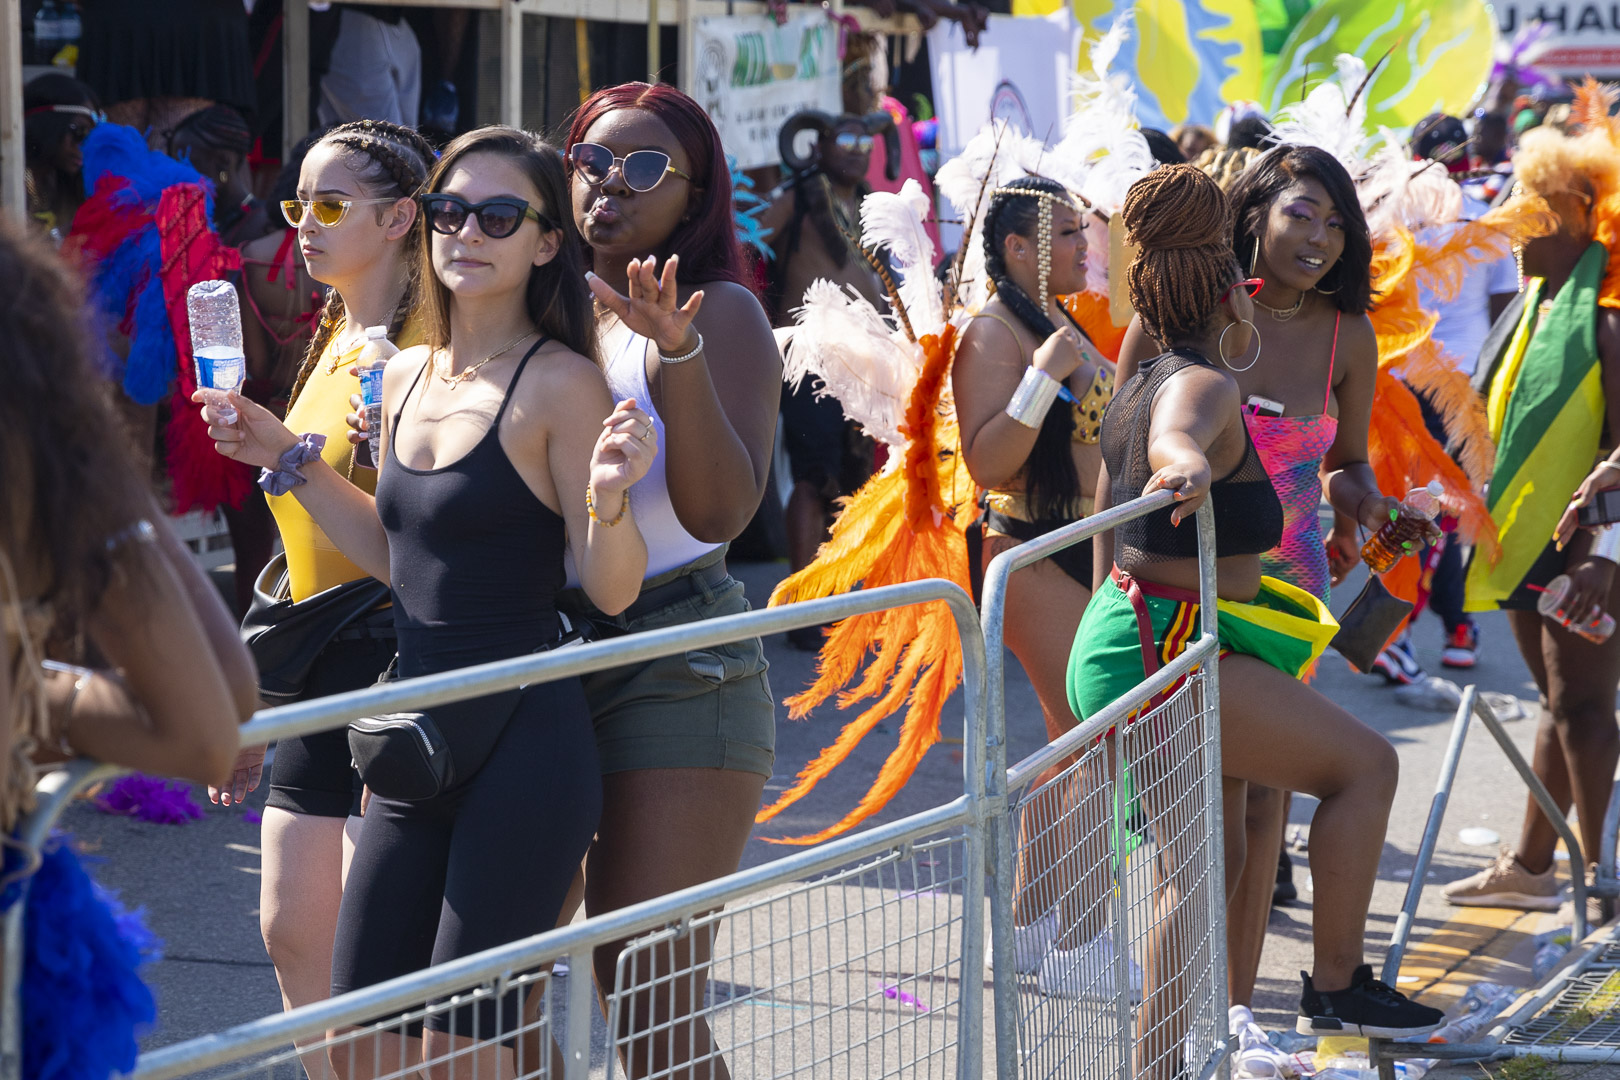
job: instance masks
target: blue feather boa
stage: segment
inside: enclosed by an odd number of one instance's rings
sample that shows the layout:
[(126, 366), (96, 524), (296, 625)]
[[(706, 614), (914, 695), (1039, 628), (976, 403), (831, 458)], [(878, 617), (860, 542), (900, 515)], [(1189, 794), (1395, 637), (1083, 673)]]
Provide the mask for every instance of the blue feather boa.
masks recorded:
[[(96, 307), (114, 327), (133, 315), (129, 354), (122, 362), (109, 352), (102, 363), (109, 376), (120, 380), (127, 395), (138, 404), (153, 405), (168, 396), (176, 373), (177, 348), (159, 275), (161, 264), (160, 236), (155, 221), (149, 221), (126, 236), (107, 258), (94, 268), (92, 290)], [(164, 189), (180, 183), (203, 183), (208, 192), (207, 213), (212, 217), (212, 185), (189, 164), (147, 148), (144, 137), (133, 128), (104, 122), (93, 129), (83, 143), (83, 174), (87, 195), (94, 197), (103, 178), (110, 178), (116, 187), (110, 189), (113, 203), (155, 215)]]
[[(100, 1080), (133, 1070), (138, 1052), (137, 1040), (156, 1020), (155, 998), (139, 976), (139, 967), (160, 955), (161, 943), (144, 924), (144, 909), (130, 911), (90, 877), (65, 836), (54, 837), (44, 848), (42, 865), (31, 877), (24, 925), (25, 959), (22, 983), (24, 1080)], [(10, 890), (4, 901), (14, 902), (17, 890)], [(21, 860), (10, 848), (7, 862)]]

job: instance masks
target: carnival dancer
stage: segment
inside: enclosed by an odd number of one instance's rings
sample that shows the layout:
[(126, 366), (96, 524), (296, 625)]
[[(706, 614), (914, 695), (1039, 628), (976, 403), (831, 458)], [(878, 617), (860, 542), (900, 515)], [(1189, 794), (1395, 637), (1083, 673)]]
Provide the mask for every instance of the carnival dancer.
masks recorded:
[[(1145, 333), (1168, 351), (1145, 362), (1119, 390), (1102, 426), (1102, 455), (1115, 504), (1161, 488), (1176, 492), (1179, 504), (1116, 529), (1114, 565), (1083, 617), (1068, 669), (1070, 704), (1082, 719), (1119, 698), (1180, 650), (1168, 638), (1170, 628), (1197, 622), (1196, 534), (1183, 525), (1206, 495), (1214, 499), (1222, 641), (1220, 718), (1228, 807), (1237, 807), (1248, 782), (1308, 792), (1321, 800), (1313, 820), (1312, 870), (1316, 880), (1315, 969), (1305, 980), (1297, 1028), (1302, 1033), (1410, 1037), (1432, 1030), (1443, 1017), (1375, 980), (1362, 958), (1363, 929), (1399, 764), (1389, 742), (1298, 680), (1337, 628), (1323, 603), (1309, 592), (1263, 575), (1259, 557), (1284, 540), (1285, 512), (1245, 424), (1242, 391), (1227, 370), (1253, 347), (1254, 308), (1248, 292), (1263, 284), (1246, 278), (1232, 252), (1229, 204), (1214, 182), (1190, 165), (1159, 168), (1133, 186), (1123, 209), (1128, 239), (1139, 251), (1128, 272), (1131, 299)], [(1173, 918), (1157, 921), (1147, 940), (1147, 997), (1138, 1015), (1135, 1074), (1168, 1077), (1177, 1073), (1185, 1028), (1185, 961)], [(1154, 756), (1134, 779), (1150, 820), (1165, 813)], [(1242, 814), (1228, 813), (1230, 865), (1242, 864)], [(1161, 885), (1169, 893), (1181, 888), (1173, 857)], [(1142, 623), (1152, 626), (1153, 649), (1143, 644)]]
[[(1061, 183), (1042, 177), (1023, 177), (993, 190), (981, 222), (986, 269), (995, 294), (963, 331), (951, 375), (965, 463), (974, 483), (985, 490), (982, 515), (968, 533), (970, 571), (977, 591), (984, 566), (998, 553), (1089, 515), (1101, 459), (1096, 445), (1114, 384), (1113, 365), (1092, 344), (1058, 298), (1086, 290), (1085, 211)], [(1069, 783), (1036, 795), (1021, 818), (1016, 952), (1020, 972), (1035, 974), (1044, 993), (1077, 993), (1076, 970), (1112, 972), (1105, 906), (1108, 867), (1105, 837), (1088, 844), (1062, 846), (1056, 824), (1083, 794)], [(1007, 591), (1006, 642), (1029, 676), (1041, 705), (1049, 741), (1075, 726), (1064, 683), (1070, 644), (1091, 593), (1092, 543), (1088, 540), (1012, 575)], [(1036, 782), (1044, 785), (1067, 768), (1061, 762)], [(1067, 400), (1053, 407), (1060, 387), (1067, 387)]]
[[(299, 277), (291, 243), (309, 274), (329, 288), (313, 335), (292, 380), (286, 425), (324, 438), (321, 459), (362, 493), (374, 495), (379, 473), (358, 457), (345, 422), (358, 384), (353, 368), (371, 326), (387, 326), (389, 340), (406, 349), (423, 341), (411, 262), (420, 217), (414, 197), (426, 181), (435, 156), (431, 145), (414, 130), (379, 121), (361, 121), (332, 129), (309, 146), (294, 189), (276, 208), (288, 225), (274, 265), (291, 287)], [(352, 765), (346, 728), (278, 741), (263, 813), (260, 927), (287, 1009), (325, 999), (331, 990), (332, 956), (345, 870), (360, 830), (361, 783)], [(248, 613), (249, 636), (261, 655), (261, 691), (270, 702), (301, 700), (372, 686), (398, 649), (387, 588), (344, 553), (294, 494), (284, 491), (267, 495), (284, 549), (257, 577), (255, 609)], [(256, 785), (265, 747), (244, 752), (232, 785), (216, 797), (229, 806)], [(243, 293), (255, 315), (259, 282), (250, 276)], [(305, 1069), (315, 1075), (324, 1061), (312, 1060)]]
[[(1317, 511), (1324, 494), (1338, 511), (1374, 531), (1400, 502), (1382, 495), (1366, 461), (1378, 346), (1367, 313), (1372, 244), (1350, 174), (1332, 155), (1314, 146), (1280, 146), (1268, 151), (1240, 174), (1228, 193), (1234, 220), (1233, 247), (1251, 277), (1263, 281), (1252, 301), (1258, 312), (1252, 343), (1241, 354), (1229, 348), (1226, 365), (1242, 395), (1244, 419), (1264, 468), (1283, 505), (1284, 531), (1279, 544), (1259, 553), (1261, 571), (1328, 602), (1331, 572)], [(1249, 860), (1227, 872), (1236, 885), (1227, 925), (1231, 1001), (1250, 1006), (1273, 892), (1287, 872), (1261, 854), (1275, 851), (1284, 865), (1285, 792), (1250, 783), (1244, 812)], [(1120, 377), (1135, 376), (1139, 364), (1162, 350), (1137, 317), (1132, 320), (1120, 358)], [(1104, 538), (1098, 563), (1099, 587), (1112, 565), (1112, 538)], [(1327, 544), (1356, 548), (1354, 533), (1328, 537)]]
[[(734, 225), (730, 175), (718, 133), (696, 101), (671, 86), (629, 83), (597, 91), (576, 113), (567, 139), (573, 215), (587, 248), (607, 379), (615, 394), (637, 400), (666, 448), (629, 497), (649, 545), (646, 577), (629, 608), (611, 615), (587, 593), (569, 589), (558, 601), (563, 610), (613, 634), (684, 624), (748, 610), (742, 586), (725, 568), (726, 546), (749, 524), (765, 489), (781, 387), (780, 355), (763, 309), (748, 284)], [(583, 680), (599, 747), (604, 809), (586, 869), (584, 903), (592, 916), (717, 878), (738, 868), (774, 758), (775, 711), (761, 642), (756, 638), (587, 675)], [(652, 958), (648, 980), (620, 1004), (623, 1065), (632, 1077), (675, 1074), (725, 1077), (726, 1067), (703, 1018), (709, 942), (694, 934)], [(595, 950), (596, 984), (611, 993), (622, 942)]]
[[(812, 281), (825, 280), (851, 287), (874, 305), (882, 294), (882, 285), (860, 251), (859, 204), (869, 190), (865, 181), (876, 135), (895, 126), (886, 112), (835, 117), (813, 109), (791, 116), (779, 134), (779, 148), (790, 178), (771, 193), (770, 203), (759, 218), (761, 228), (770, 232), (774, 257), (768, 262), (767, 306), (775, 327), (790, 327)], [(790, 569), (795, 572), (810, 563), (825, 537), (836, 499), (851, 494), (871, 472), (870, 442), (865, 453), (858, 453), (859, 441), (838, 402), (819, 381), (801, 381), (795, 386), (783, 386), (781, 412), (793, 484), (785, 511)], [(789, 643), (808, 652), (820, 649), (824, 634), (818, 626), (789, 631)], [(810, 152), (802, 155), (794, 145), (798, 135), (808, 130), (818, 136)]]
[[(1614, 486), (1619, 452), (1601, 456), (1620, 425), (1620, 265), (1611, 256), (1620, 223), (1620, 138), (1609, 116), (1613, 95), (1589, 83), (1579, 91), (1576, 114), (1586, 130), (1574, 139), (1546, 127), (1525, 133), (1514, 159), (1519, 185), (1545, 198), (1559, 217), (1559, 230), (1523, 245), (1521, 256), (1526, 283), (1521, 302), (1510, 305), (1488, 339), (1477, 378), (1488, 393), (1488, 415), (1498, 452), (1488, 494), (1492, 514), (1501, 525), (1501, 557), (1494, 565), (1477, 551), (1468, 571), (1467, 609), (1506, 608), (1518, 646), (1541, 695), (1533, 767), (1562, 811), (1576, 807), (1584, 857), (1590, 867), (1602, 847), (1600, 834), (1620, 746), (1613, 707), (1620, 680), (1620, 634), (1601, 639), (1581, 627), (1620, 607), (1620, 584), (1615, 581), (1620, 542), (1614, 526), (1577, 530), (1576, 510)], [(1558, 835), (1533, 801), (1527, 800), (1521, 835), (1514, 849), (1504, 848), (1492, 866), (1444, 888), (1450, 904), (1554, 910), (1561, 904), (1553, 857)], [(1568, 582), (1557, 616), (1545, 618), (1536, 611), (1541, 590), (1560, 575)]]
[[(217, 591), (153, 503), (124, 446), (108, 383), (96, 375), (82, 288), (45, 240), (25, 235), (20, 223), (0, 222), (0, 329), (8, 348), (0, 376), (0, 737), (0, 911), (17, 902), (20, 882), (30, 879), (22, 989), (23, 1077), (102, 1077), (134, 1070), (139, 1037), (155, 1018), (155, 1002), (136, 971), (151, 936), (92, 885), (66, 837), (53, 837), (42, 850), (26, 848), (11, 837), (21, 815), (33, 809), (37, 764), (81, 757), (205, 784), (226, 783), (237, 748), (237, 726), (256, 708), (252, 665)], [(77, 668), (47, 658), (47, 645), (89, 641), (106, 668)]]
[[(266, 467), (262, 483), (292, 493), (339, 548), (372, 576), (391, 580), (401, 677), (429, 674), (549, 648), (561, 640), (565, 625), (554, 606), (571, 553), (586, 592), (603, 611), (621, 612), (635, 597), (646, 563), (646, 549), (629, 493), (656, 454), (656, 430), (633, 399), (614, 404), (595, 361), (595, 334), (577, 241), (566, 215), (566, 182), (561, 155), (527, 133), (497, 126), (468, 133), (445, 148), (421, 197), (425, 343), (390, 360), (384, 378), (381, 465), (374, 499), (322, 458), (320, 433), (295, 434), (265, 410), (231, 394), (241, 421), (227, 426), (205, 409), (223, 453)], [(554, 927), (597, 822), (602, 798), (588, 708), (579, 682), (570, 678), (433, 709), (430, 719), (445, 742), (455, 773), (409, 795), (381, 789), (362, 763), (362, 777), (372, 789), (340, 906), (332, 968), (332, 992), (337, 995)], [(514, 993), (429, 1016), (421, 1060), (464, 1053), (473, 1069), (510, 1075), (513, 1051), (486, 1036), (517, 1031), (520, 1003)], [(342, 1076), (369, 1076), (415, 1054), (396, 1037), (382, 1036), (333, 1048), (331, 1065)]]

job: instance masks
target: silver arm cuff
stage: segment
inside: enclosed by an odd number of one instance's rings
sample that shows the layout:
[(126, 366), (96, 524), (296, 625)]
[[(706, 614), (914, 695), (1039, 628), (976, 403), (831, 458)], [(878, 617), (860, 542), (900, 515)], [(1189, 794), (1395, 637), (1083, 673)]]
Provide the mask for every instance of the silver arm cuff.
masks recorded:
[(1039, 428), (1057, 395), (1060, 385), (1054, 378), (1037, 368), (1031, 367), (1026, 369), (1020, 382), (1005, 410), (1006, 414), (1019, 424), (1032, 429)]
[(1595, 529), (1589, 553), (1591, 556), (1604, 559), (1620, 565), (1620, 524), (1607, 524)]

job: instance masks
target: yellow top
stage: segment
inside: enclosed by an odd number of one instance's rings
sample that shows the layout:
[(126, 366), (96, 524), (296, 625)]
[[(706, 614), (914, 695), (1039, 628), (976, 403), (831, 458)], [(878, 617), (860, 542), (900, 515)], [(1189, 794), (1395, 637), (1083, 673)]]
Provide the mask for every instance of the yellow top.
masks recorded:
[[(348, 372), (364, 342), (338, 353), (334, 345), (342, 335), (343, 327), (338, 327), (285, 419), (288, 428), (298, 434), (313, 432), (327, 436), (321, 458), (363, 490), (374, 495), (377, 471), (355, 466), (345, 418), (352, 410), (348, 398), (359, 391), (359, 380)], [(368, 575), (342, 554), (292, 494), (267, 497), (285, 548), (290, 580), (291, 598), (296, 602), (342, 584)], [(409, 318), (395, 343), (401, 350), (422, 342), (422, 328), (419, 318)]]

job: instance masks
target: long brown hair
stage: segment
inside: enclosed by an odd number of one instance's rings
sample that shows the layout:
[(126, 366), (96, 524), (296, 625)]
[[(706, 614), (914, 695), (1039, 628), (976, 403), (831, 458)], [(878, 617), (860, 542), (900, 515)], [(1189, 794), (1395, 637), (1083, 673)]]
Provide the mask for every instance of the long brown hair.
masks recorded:
[[(333, 127), (303, 152), (330, 142), (346, 151), (349, 165), (366, 190), (378, 197), (413, 197), (424, 187), (436, 154), (431, 144), (414, 129), (384, 121), (362, 120)], [(320, 316), (290, 394), (288, 408), (294, 403), (347, 313), (336, 289), (329, 288)], [(407, 318), (417, 308), (419, 288), (415, 272), (407, 277), (406, 291), (394, 315), (388, 337), (397, 338)], [(419, 220), (412, 228), (423, 228)]]
[(131, 451), (122, 439), (123, 425), (112, 404), (113, 383), (94, 368), (83, 287), (53, 250), (0, 214), (0, 314), (0, 340), (6, 341), (6, 357), (0, 364), (0, 550), (24, 577), (25, 599), (47, 601), (54, 607), (58, 630), (72, 633), (95, 608), (110, 582), (117, 537), (150, 511), (146, 485), (131, 466)]
[[(445, 148), (427, 183), (425, 193), (437, 193), (449, 173), (462, 158), (478, 153), (502, 156), (517, 165), (541, 195), (542, 205), (534, 209), (546, 220), (541, 228), (562, 232), (556, 256), (543, 265), (531, 268), (525, 294), (526, 313), (542, 333), (598, 364), (597, 333), (590, 292), (585, 282), (582, 246), (570, 209), (566, 175), (560, 153), (535, 135), (507, 126), (489, 126), (460, 135)], [(436, 351), (450, 346), (450, 291), (431, 271), (431, 230), (422, 225), (420, 255), (421, 305), (426, 343)]]

